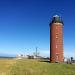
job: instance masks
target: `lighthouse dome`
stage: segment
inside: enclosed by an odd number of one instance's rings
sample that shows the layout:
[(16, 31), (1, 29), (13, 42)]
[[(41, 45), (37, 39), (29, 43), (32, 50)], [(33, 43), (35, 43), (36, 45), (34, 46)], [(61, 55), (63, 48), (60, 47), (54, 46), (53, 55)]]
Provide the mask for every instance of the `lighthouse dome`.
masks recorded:
[(63, 23), (63, 22), (60, 16), (56, 15), (55, 14), (52, 18), (52, 22), (50, 23)]

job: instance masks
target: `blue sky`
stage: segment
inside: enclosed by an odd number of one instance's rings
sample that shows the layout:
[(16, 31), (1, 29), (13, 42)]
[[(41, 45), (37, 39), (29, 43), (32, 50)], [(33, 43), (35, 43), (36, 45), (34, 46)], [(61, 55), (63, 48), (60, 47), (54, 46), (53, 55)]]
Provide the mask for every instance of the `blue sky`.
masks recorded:
[(50, 37), (49, 28), (49, 24), (51, 20), (53, 15), (57, 14), (61, 16), (63, 16), (62, 17), (64, 24), (63, 35), (64, 33), (63, 39), (64, 37), (64, 56), (68, 57), (69, 56), (73, 56), (75, 57), (75, 26), (75, 1), (73, 0), (56, 0), (0, 0), (0, 54), (2, 55), (6, 55), (6, 54), (10, 55), (14, 55), (22, 53), (25, 54), (33, 54), (34, 51), (35, 53), (35, 48), (38, 47), (38, 51), (40, 52), (40, 55), (45, 56), (49, 56), (49, 40), (50, 42), (49, 35)]

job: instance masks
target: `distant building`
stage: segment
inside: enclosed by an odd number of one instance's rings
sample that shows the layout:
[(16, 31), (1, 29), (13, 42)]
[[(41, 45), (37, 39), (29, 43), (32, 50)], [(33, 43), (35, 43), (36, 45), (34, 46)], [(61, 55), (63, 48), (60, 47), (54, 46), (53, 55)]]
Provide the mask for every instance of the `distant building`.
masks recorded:
[(60, 17), (61, 16), (56, 15), (55, 16), (54, 15), (50, 24), (50, 62), (63, 62), (64, 57), (63, 56), (63, 30), (62, 32), (63, 28), (63, 23)]
[(15, 57), (18, 59), (27, 58), (27, 56), (23, 54), (19, 54)]

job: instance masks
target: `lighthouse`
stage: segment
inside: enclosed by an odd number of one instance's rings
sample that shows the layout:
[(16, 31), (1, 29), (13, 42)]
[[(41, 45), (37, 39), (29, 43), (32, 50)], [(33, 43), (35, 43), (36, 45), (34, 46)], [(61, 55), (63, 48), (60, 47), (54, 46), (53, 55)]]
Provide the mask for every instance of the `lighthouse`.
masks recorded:
[(60, 16), (56, 15), (52, 17), (52, 21), (50, 23), (50, 62), (63, 62), (63, 57), (64, 59), (63, 54), (63, 22)]

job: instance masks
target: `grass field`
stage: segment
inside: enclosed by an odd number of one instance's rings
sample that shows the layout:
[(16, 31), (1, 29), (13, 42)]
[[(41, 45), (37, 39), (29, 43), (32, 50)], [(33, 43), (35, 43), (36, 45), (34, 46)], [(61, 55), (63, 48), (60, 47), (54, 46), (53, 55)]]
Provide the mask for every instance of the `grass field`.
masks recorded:
[(16, 61), (11, 59), (0, 59), (0, 75), (9, 75), (7, 74), (11, 72), (10, 71), (12, 67), (12, 65), (16, 63)]
[(65, 64), (55, 63), (41, 62), (37, 60), (32, 60), (30, 59), (31, 60), (24, 59), (26, 60), (22, 59), (24, 60), (17, 60), (13, 59), (15, 60), (9, 59), (0, 59), (0, 75), (75, 75), (75, 65), (73, 64)]

